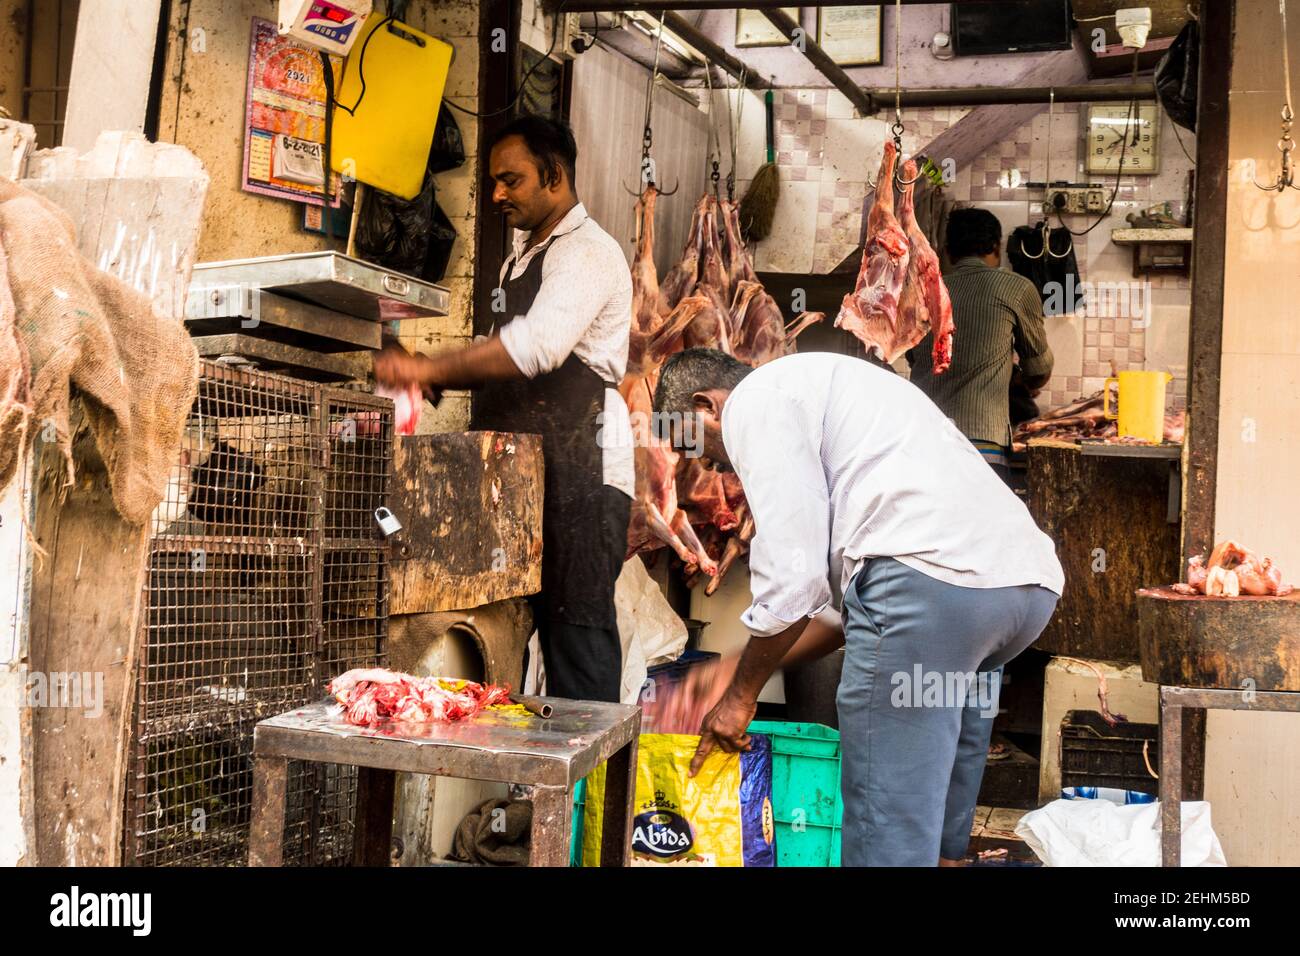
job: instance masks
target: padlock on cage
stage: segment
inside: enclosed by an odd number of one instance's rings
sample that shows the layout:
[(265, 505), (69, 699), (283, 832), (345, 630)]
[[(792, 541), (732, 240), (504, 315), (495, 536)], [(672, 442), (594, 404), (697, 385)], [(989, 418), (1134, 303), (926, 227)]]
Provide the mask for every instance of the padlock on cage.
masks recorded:
[(402, 526), (399, 520), (387, 507), (382, 506), (375, 509), (374, 515), (385, 538), (390, 537), (402, 529)]

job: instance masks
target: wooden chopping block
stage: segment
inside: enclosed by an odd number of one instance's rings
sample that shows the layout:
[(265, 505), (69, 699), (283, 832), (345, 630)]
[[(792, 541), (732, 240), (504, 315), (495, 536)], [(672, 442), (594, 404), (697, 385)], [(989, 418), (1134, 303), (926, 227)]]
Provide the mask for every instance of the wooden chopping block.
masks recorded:
[(1211, 597), (1181, 594), (1168, 586), (1138, 590), (1140, 651), (1143, 676), (1146, 681), (1167, 685), (1269, 691), (1300, 691), (1300, 590), (1283, 597)]
[(391, 615), (467, 609), (538, 592), (541, 585), (543, 462), (540, 436), (482, 431), (410, 436), (398, 439), (394, 446), (394, 480), (388, 505), (403, 527), (390, 541), (392, 552)]

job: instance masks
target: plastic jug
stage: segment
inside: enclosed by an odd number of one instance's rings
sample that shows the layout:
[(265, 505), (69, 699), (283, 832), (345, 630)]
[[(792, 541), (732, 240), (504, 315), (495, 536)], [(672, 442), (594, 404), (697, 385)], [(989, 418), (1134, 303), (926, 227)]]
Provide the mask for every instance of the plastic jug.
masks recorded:
[[(1118, 420), (1118, 433), (1120, 437), (1135, 437), (1154, 443), (1163, 442), (1166, 387), (1173, 377), (1170, 373), (1161, 371), (1121, 371), (1117, 377), (1106, 378), (1103, 393), (1103, 413), (1107, 419)], [(1110, 383), (1118, 383), (1118, 414), (1112, 413), (1110, 405)]]

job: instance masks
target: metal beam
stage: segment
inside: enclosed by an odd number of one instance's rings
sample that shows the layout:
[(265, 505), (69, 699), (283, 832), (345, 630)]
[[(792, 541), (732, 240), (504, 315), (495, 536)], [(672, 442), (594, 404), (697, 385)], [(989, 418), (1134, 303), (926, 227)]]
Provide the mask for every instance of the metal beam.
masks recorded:
[[(1052, 96), (1057, 103), (1101, 102), (1139, 100), (1154, 100), (1156, 96), (1154, 82), (1148, 81), (1135, 84), (1088, 84), (1048, 87), (1007, 88), (1003, 87), (978, 87), (953, 89), (903, 90), (900, 98), (902, 107), (913, 108), (960, 106), (1046, 104)], [(878, 109), (891, 109), (894, 102), (894, 91), (889, 89), (866, 91), (866, 95), (874, 100)]]
[(806, 33), (799, 24), (780, 9), (774, 8), (761, 10), (765, 17), (785, 35), (791, 42), (850, 102), (862, 116), (870, 115), (875, 109), (872, 98), (851, 80), (841, 67), (836, 64)]
[(706, 57), (713, 64), (726, 71), (739, 81), (743, 76), (746, 88), (769, 88), (772, 84), (770, 80), (762, 76), (754, 69), (732, 55), (704, 34), (678, 13), (667, 10), (664, 20), (664, 27), (680, 37)]
[[(559, 10), (566, 13), (611, 12), (630, 10), (649, 12), (695, 10), (743, 9), (764, 11), (789, 5), (776, 0), (696, 0), (543, 0), (548, 12)], [(854, 0), (825, 0), (817, 5), (823, 7), (842, 7), (860, 5)], [(901, 0), (904, 6), (925, 5), (949, 5), (936, 0)], [(963, 2), (994, 2), (994, 0), (963, 0)]]

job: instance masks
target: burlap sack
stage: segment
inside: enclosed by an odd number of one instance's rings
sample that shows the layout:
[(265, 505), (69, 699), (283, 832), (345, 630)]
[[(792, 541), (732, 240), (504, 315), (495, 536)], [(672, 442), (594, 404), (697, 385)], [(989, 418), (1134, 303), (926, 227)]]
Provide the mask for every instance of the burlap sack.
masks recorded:
[(32, 412), (30, 404), (30, 373), (29, 360), (22, 340), (17, 333), (15, 305), (8, 281), (7, 259), (0, 243), (0, 490), (7, 486), (15, 473), (21, 450), (25, 445)]
[[(199, 357), (180, 319), (156, 314), (148, 298), (98, 269), (79, 254), (72, 222), (58, 206), (13, 182), (0, 179), (0, 253), (16, 316), (18, 337), (29, 356), (31, 419), (24, 437), (22, 429), (0, 431), (0, 488), (11, 478), (17, 463), (35, 437), (55, 441), (72, 471), (69, 407), (74, 386), (82, 402), (110, 480), (115, 507), (132, 524), (144, 523), (162, 498), (197, 388)], [(7, 396), (11, 350), (5, 347), (3, 302), (0, 298), (0, 400)], [(0, 404), (0, 421), (8, 426), (11, 405)]]

